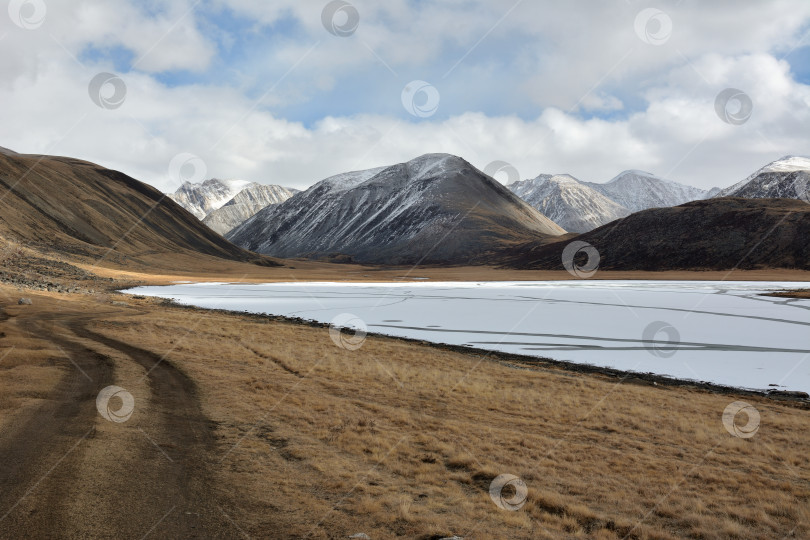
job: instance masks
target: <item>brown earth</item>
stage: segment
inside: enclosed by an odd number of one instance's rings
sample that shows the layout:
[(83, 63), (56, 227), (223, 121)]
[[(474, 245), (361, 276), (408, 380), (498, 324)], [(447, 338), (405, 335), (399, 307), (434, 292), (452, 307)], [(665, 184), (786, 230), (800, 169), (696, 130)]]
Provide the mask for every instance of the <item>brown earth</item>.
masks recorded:
[[(738, 269), (751, 270), (777, 268), (810, 270), (810, 204), (794, 199), (757, 199), (723, 198), (696, 201), (672, 208), (661, 208), (642, 211), (589, 232), (557, 243), (533, 242), (519, 244), (507, 249), (492, 260), (507, 268), (556, 270), (563, 268), (562, 259), (563, 253), (571, 240), (586, 242), (596, 248), (600, 257), (599, 269), (611, 271), (731, 270)], [(577, 259), (577, 265), (585, 264), (585, 255), (581, 254), (582, 260)]]
[[(164, 306), (159, 300), (118, 297), (104, 292), (91, 295), (28, 292), (32, 306), (15, 305), (21, 291), (0, 285), (0, 397), (0, 527), (4, 538), (240, 538), (343, 538), (362, 531), (372, 538), (439, 538), (455, 534), (467, 538), (797, 538), (810, 536), (810, 462), (806, 450), (809, 411), (802, 402), (782, 402), (748, 394), (715, 392), (696, 387), (667, 387), (633, 377), (572, 372), (557, 366), (476, 351), (453, 351), (398, 339), (370, 336), (357, 352), (337, 348), (326, 329), (254, 316)], [(724, 407), (739, 399), (751, 403), (761, 414), (761, 429), (751, 440), (732, 437), (720, 422)], [(126, 423), (111, 423), (96, 412), (95, 400), (100, 388), (118, 384), (135, 396), (135, 412)], [(489, 498), (490, 482), (501, 473), (515, 474), (529, 486), (525, 506), (514, 512), (499, 509)]]
[(67, 257), (74, 261), (129, 267), (138, 266), (171, 265), (182, 271), (185, 263), (204, 255), (210, 258), (252, 262), (265, 265), (275, 264), (272, 260), (240, 249), (209, 229), (193, 216), (156, 189), (121, 173), (87, 162), (65, 157), (0, 154), (0, 248), (9, 243), (27, 246), (56, 257)]
[[(51, 370), (51, 389), (30, 394), (23, 387), (21, 394), (28, 397), (19, 407), (4, 411), (0, 451), (5, 463), (0, 469), (0, 527), (4, 538), (49, 537), (90, 538), (142, 536), (149, 533), (151, 526), (160, 527), (160, 536), (174, 538), (195, 538), (220, 537), (233, 529), (218, 510), (212, 495), (211, 465), (207, 460), (214, 446), (213, 427), (201, 411), (194, 382), (159, 355), (88, 330), (88, 324), (111, 314), (110, 309), (91, 313), (74, 310), (76, 302), (48, 302), (48, 298), (36, 298), (45, 305), (13, 313), (5, 323), (4, 341), (11, 340), (15, 347), (4, 355), (4, 368), (11, 375), (22, 366), (30, 368), (33, 359), (26, 354), (27, 343), (34, 343), (35, 350), (45, 346), (53, 355), (41, 369)], [(131, 388), (142, 415), (132, 429), (101, 419), (96, 409), (96, 397), (101, 389), (113, 384), (123, 374), (130, 374), (136, 382)], [(3, 384), (7, 400), (13, 400), (13, 380)]]

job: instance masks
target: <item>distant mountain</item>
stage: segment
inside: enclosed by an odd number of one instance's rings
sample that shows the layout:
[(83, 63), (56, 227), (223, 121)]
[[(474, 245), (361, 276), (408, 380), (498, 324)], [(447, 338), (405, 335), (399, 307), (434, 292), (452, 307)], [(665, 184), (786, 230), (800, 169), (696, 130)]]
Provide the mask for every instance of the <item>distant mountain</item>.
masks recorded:
[(786, 156), (765, 166), (741, 182), (719, 192), (715, 197), (775, 198), (792, 198), (810, 201), (810, 158), (798, 156)]
[(244, 180), (230, 180), (210, 179), (200, 183), (184, 182), (175, 193), (167, 195), (172, 199), (201, 220), (205, 218), (208, 213), (221, 207), (252, 183)]
[(373, 264), (456, 264), (475, 263), (489, 253), (511, 243), (533, 239), (542, 241), (564, 234), (564, 230), (513, 194), (509, 190), (462, 159), (448, 154), (428, 154), (408, 162), (388, 167), (343, 174), (328, 178), (280, 204), (267, 207), (228, 234), (227, 238), (246, 249), (282, 257), (301, 257), (332, 258)]
[(615, 220), (629, 215), (630, 211), (589, 186), (569, 175), (557, 175), (541, 174), (536, 178), (512, 183), (507, 186), (512, 192), (569, 232), (586, 232)]
[(202, 222), (218, 233), (224, 235), (228, 232), (248, 219), (267, 206), (281, 203), (293, 196), (298, 190), (275, 185), (264, 185), (256, 183), (251, 183), (220, 208), (210, 211)]
[(200, 263), (200, 254), (224, 259), (274, 265), (269, 259), (236, 247), (206, 227), (193, 216), (156, 189), (124, 174), (89, 162), (63, 157), (16, 154), (12, 152), (1, 152), (0, 160), (0, 238), (17, 242), (50, 254), (57, 253), (92, 264), (127, 263), (130, 269), (142, 264), (154, 267), (188, 269), (189, 264)]
[(586, 185), (601, 193), (618, 204), (628, 209), (632, 212), (654, 208), (663, 208), (675, 206), (691, 201), (704, 199), (708, 195), (707, 191), (660, 178), (650, 173), (636, 170), (629, 170), (621, 173), (608, 182), (603, 184), (585, 182)]
[[(590, 244), (598, 250), (601, 270), (646, 270), (650, 271), (700, 269), (729, 270), (733, 269), (778, 268), (810, 269), (810, 204), (790, 199), (760, 199), (722, 198), (697, 201), (670, 208), (651, 209), (635, 213), (624, 219), (572, 238)], [(563, 241), (552, 244), (531, 242), (506, 248), (494, 261), (511, 268), (563, 270), (562, 254), (569, 241)]]

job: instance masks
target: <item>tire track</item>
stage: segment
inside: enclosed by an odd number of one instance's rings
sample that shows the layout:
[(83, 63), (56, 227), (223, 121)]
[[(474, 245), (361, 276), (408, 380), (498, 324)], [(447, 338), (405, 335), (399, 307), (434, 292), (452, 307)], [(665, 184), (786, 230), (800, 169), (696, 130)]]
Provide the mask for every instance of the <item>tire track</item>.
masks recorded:
[[(133, 538), (228, 538), (240, 536), (223, 515), (211, 473), (215, 448), (212, 425), (203, 414), (194, 382), (169, 362), (154, 353), (88, 330), (86, 325), (97, 317), (84, 314), (33, 313), (19, 322), (62, 349), (76, 367), (72, 364), (44, 405), (15, 418), (11, 426), (0, 434), (0, 518), (0, 535), (4, 538), (85, 538), (108, 537)], [(115, 361), (102, 351), (113, 349), (127, 362), (133, 362), (143, 369), (150, 394), (148, 405), (136, 409), (137, 421), (107, 425), (96, 411), (95, 399), (101, 389), (115, 383)]]

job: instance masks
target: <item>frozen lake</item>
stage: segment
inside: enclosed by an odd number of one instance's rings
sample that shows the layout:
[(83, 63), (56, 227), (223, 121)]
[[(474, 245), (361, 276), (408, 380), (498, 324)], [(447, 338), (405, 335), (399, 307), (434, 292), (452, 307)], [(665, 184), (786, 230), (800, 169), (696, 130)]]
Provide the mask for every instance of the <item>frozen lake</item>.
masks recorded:
[(180, 284), (163, 287), (141, 287), (127, 291), (134, 294), (172, 298), (180, 303), (202, 307), (297, 317), (366, 328), (372, 332), (555, 359), (637, 372), (649, 372), (681, 378), (755, 389), (777, 388), (810, 392), (810, 301), (760, 296), (762, 292), (778, 289), (807, 287), (807, 283), (753, 282), (595, 281), (541, 282), (442, 282), (364, 283)]

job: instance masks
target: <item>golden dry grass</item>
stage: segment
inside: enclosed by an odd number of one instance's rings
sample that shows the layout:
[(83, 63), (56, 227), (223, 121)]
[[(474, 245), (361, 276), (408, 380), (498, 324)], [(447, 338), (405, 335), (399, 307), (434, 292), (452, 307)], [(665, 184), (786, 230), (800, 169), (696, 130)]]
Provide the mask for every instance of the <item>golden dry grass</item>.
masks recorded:
[[(66, 359), (59, 349), (45, 339), (40, 339), (26, 328), (19, 325), (13, 320), (0, 323), (0, 431), (13, 416), (35, 409), (48, 395), (59, 382), (65, 368), (62, 363)], [(3, 303), (4, 295), (0, 295), (0, 304)]]
[(773, 296), (785, 297), (800, 298), (810, 298), (810, 289), (802, 289), (800, 290), (796, 290), (785, 292), (774, 293)]
[[(552, 369), (519, 369), (472, 354), (450, 352), (393, 339), (370, 337), (357, 352), (335, 347), (326, 330), (239, 316), (160, 307), (146, 300), (130, 302), (134, 307), (94, 325), (97, 331), (164, 355), (197, 382), (205, 414), (217, 424), (218, 456), (214, 466), (229, 517), (247, 534), (256, 538), (281, 529), (292, 537), (337, 538), (364, 531), (372, 538), (461, 536), (467, 538), (777, 538), (810, 536), (810, 463), (805, 446), (809, 439), (808, 410), (766, 399), (713, 394), (704, 391), (619, 384), (607, 378)], [(720, 423), (724, 407), (740, 398), (751, 403), (761, 412), (761, 428), (752, 440), (732, 437)], [(501, 473), (515, 474), (529, 486), (525, 506), (514, 512), (499, 509), (488, 496), (489, 483)]]
[[(152, 284), (166, 284), (175, 281), (219, 281), (223, 280), (251, 282), (306, 281), (343, 281), (384, 282), (418, 278), (425, 278), (435, 281), (515, 281), (538, 280), (575, 280), (567, 271), (531, 270), (513, 270), (482, 266), (448, 267), (404, 267), (400, 268), (365, 266), (352, 264), (334, 264), (305, 260), (282, 260), (284, 266), (271, 268), (204, 257), (189, 258), (184, 265), (182, 257), (176, 257), (182, 262), (174, 264), (186, 268), (181, 272), (156, 272), (155, 268), (144, 267), (141, 271), (125, 270), (105, 264), (101, 266), (78, 263), (74, 264), (97, 275), (124, 281), (146, 282)], [(590, 279), (631, 280), (788, 281), (801, 281), (810, 282), (810, 271), (783, 269), (765, 269), (760, 270), (706, 271), (666, 271), (658, 272), (636, 271), (599, 271)]]

